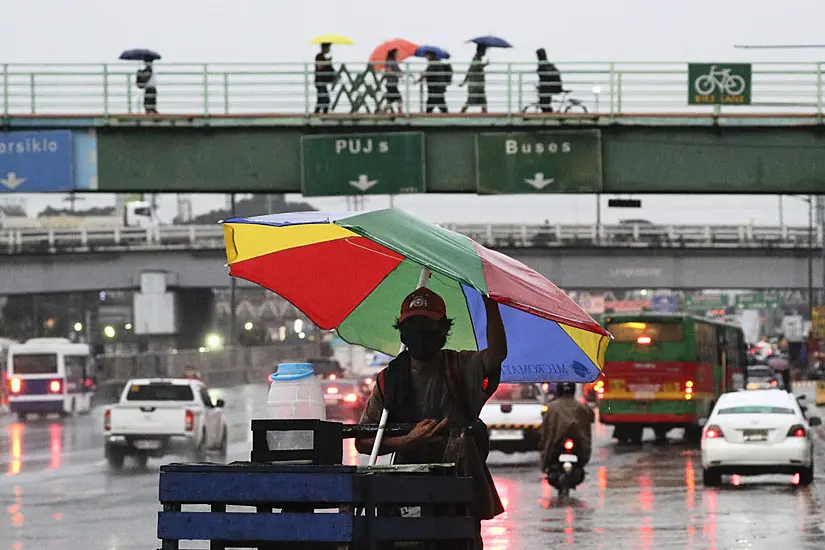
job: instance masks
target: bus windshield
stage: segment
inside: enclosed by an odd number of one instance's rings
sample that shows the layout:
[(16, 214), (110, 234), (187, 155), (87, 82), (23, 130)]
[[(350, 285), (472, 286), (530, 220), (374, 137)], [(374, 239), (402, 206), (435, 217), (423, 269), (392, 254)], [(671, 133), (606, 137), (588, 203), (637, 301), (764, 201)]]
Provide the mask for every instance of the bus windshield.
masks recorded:
[(637, 339), (642, 336), (647, 336), (654, 342), (680, 342), (684, 340), (684, 325), (679, 323), (645, 322), (635, 322), (623, 322), (609, 323), (605, 329), (612, 334), (615, 342), (637, 342)]
[(31, 375), (54, 374), (58, 374), (58, 361), (57, 354), (26, 354), (20, 355), (16, 354), (12, 356), (12, 374), (17, 375)]

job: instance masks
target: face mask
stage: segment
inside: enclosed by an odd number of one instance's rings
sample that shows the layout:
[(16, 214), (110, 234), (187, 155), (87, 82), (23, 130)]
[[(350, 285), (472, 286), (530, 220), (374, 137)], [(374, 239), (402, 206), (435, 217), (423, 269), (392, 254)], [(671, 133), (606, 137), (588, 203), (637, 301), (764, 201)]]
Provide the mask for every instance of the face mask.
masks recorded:
[(417, 360), (424, 361), (431, 359), (445, 346), (447, 338), (440, 330), (417, 330), (406, 327), (402, 327), (400, 331), (402, 344), (404, 344), (412, 357)]

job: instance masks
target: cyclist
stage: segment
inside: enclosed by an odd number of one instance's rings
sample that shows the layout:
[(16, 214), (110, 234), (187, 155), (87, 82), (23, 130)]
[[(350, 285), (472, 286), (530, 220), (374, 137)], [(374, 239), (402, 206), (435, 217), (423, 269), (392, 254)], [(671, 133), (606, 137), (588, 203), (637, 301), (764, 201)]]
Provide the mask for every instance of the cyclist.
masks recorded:
[(538, 87), (538, 103), (541, 111), (546, 113), (553, 112), (552, 105), (552, 95), (563, 93), (563, 86), (560, 72), (554, 64), (548, 61), (546, 52), (543, 47), (535, 51), (538, 59), (537, 73), (539, 82)]

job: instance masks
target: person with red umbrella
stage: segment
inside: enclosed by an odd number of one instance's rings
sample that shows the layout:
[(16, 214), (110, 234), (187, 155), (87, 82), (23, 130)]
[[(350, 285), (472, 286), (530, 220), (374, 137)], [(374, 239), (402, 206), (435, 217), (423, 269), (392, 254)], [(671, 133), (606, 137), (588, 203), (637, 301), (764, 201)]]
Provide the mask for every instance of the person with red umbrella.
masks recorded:
[(385, 101), (384, 108), (386, 112), (390, 111), (393, 104), (397, 104), (399, 114), (403, 114), (403, 99), (399, 89), (399, 82), (403, 72), (397, 59), (398, 49), (394, 48), (388, 51), (384, 68), (384, 81), (386, 92), (384, 98)]

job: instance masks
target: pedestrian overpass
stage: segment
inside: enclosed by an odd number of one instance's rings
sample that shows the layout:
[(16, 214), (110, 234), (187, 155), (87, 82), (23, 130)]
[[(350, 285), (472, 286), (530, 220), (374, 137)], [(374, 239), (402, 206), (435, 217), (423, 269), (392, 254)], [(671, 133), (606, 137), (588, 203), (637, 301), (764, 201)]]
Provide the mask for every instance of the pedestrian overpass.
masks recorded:
[[(601, 290), (666, 289), (677, 290), (718, 289), (807, 290), (810, 283), (816, 289), (822, 288), (823, 234), (817, 229), (793, 227), (618, 225), (443, 225), (468, 236), (487, 246), (501, 250), (539, 271), (563, 289), (592, 291)], [(138, 288), (141, 273), (164, 272), (169, 288), (219, 288), (229, 286), (221, 226), (216, 225), (163, 226), (149, 229), (17, 229), (0, 232), (0, 252), (6, 255), (0, 295), (131, 289)]]
[[(72, 141), (73, 158), (55, 167), (43, 189), (21, 171), (0, 167), (0, 181), (17, 192), (91, 190), (118, 193), (302, 193), (306, 196), (329, 196), (422, 193), (530, 194), (558, 193), (696, 193), (769, 194), (818, 193), (825, 178), (823, 121), (825, 102), (821, 63), (767, 63), (739, 64), (619, 62), (556, 63), (576, 104), (573, 110), (568, 98), (560, 96), (554, 113), (536, 112), (536, 64), (528, 63), (492, 63), (485, 69), (488, 114), (455, 112), (466, 98), (465, 89), (452, 86), (448, 93), (449, 114), (425, 114), (426, 90), (407, 79), (401, 89), (407, 108), (403, 114), (385, 112), (383, 76), (363, 67), (364, 62), (338, 64), (339, 85), (334, 91), (333, 113), (316, 116), (311, 62), (284, 64), (156, 64), (159, 115), (141, 112), (141, 92), (134, 84), (135, 65), (126, 63), (53, 66), (0, 65), (0, 111), (5, 131), (60, 131), (61, 144)], [(424, 64), (404, 63), (409, 75), (421, 72)], [(467, 68), (466, 62), (453, 63), (458, 78)], [(732, 88), (724, 84), (730, 77), (743, 84)]]

